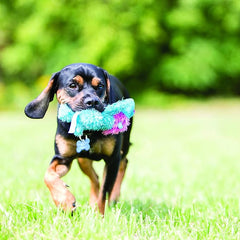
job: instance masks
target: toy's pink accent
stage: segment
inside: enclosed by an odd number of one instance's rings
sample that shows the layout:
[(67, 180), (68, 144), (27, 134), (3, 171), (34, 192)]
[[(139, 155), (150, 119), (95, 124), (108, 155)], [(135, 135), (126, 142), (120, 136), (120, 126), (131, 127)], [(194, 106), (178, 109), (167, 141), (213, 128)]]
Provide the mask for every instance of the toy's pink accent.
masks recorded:
[(112, 128), (108, 130), (103, 131), (103, 134), (106, 135), (113, 134), (117, 134), (121, 132), (127, 131), (127, 127), (130, 125), (130, 121), (129, 120), (126, 116), (126, 115), (121, 112), (119, 113), (114, 115), (114, 124)]

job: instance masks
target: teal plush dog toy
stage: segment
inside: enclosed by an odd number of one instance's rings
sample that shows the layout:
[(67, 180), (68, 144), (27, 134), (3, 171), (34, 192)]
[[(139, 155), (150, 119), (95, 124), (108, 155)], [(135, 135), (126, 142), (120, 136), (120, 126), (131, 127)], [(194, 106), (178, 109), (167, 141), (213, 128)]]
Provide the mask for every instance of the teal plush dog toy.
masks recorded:
[(124, 99), (112, 104), (107, 106), (103, 112), (100, 112), (94, 109), (88, 109), (80, 111), (75, 112), (66, 104), (60, 105), (58, 112), (58, 118), (62, 121), (66, 122), (71, 123), (70, 127), (69, 132), (80, 138), (85, 130), (92, 131), (102, 131), (103, 135), (116, 134), (126, 131), (130, 123), (130, 118), (133, 117), (135, 110), (135, 104), (133, 99), (129, 98), (130, 99)]

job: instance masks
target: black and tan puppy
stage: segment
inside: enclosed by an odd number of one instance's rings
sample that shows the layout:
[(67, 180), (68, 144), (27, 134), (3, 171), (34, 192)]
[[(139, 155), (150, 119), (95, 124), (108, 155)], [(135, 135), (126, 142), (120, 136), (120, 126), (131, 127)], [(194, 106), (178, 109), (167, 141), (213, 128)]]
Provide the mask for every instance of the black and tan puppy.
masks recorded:
[[(90, 150), (86, 151), (76, 152), (76, 143), (78, 138), (73, 135), (68, 133), (70, 125), (71, 124), (58, 120), (57, 129), (55, 139), (55, 154), (45, 174), (44, 180), (51, 193), (52, 198), (56, 205), (66, 210), (74, 211), (75, 207), (75, 198), (69, 190), (67, 185), (60, 179), (70, 170), (73, 159), (77, 160), (82, 171), (89, 177), (91, 186), (90, 193), (90, 204), (93, 206), (97, 205), (100, 213), (104, 215), (106, 197), (108, 196), (109, 203), (113, 201), (117, 201), (120, 195), (120, 189), (127, 165), (127, 160), (126, 156), (130, 145), (129, 141), (131, 124), (126, 132), (122, 134), (105, 136), (100, 132), (83, 132), (90, 140)], [(43, 118), (48, 108), (49, 103), (53, 100), (55, 94), (60, 105), (65, 103), (74, 111), (80, 111), (85, 109), (94, 108), (99, 111), (102, 112), (106, 106), (124, 98), (129, 98), (128, 93), (121, 83), (115, 77), (110, 75), (103, 69), (90, 64), (83, 64), (79, 63), (70, 65), (65, 67), (60, 71), (53, 74), (47, 86), (38, 97), (28, 104), (25, 109), (25, 113), (28, 117), (37, 119)], [(102, 158), (105, 162), (104, 174), (101, 189), (99, 185), (98, 177), (92, 166), (92, 160), (101, 160)]]

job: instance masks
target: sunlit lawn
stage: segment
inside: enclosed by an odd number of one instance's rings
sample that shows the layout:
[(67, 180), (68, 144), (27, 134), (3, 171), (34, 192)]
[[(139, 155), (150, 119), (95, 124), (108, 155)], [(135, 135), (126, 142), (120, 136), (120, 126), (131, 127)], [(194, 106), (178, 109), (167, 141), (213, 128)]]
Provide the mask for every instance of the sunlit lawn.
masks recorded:
[[(70, 186), (77, 199), (78, 209), (73, 218), (57, 210), (53, 204), (48, 191), (43, 182), (43, 176), (53, 154), (53, 142), (56, 116), (53, 109), (47, 113), (46, 118), (42, 120), (29, 120), (20, 112), (0, 112), (1, 135), (0, 142), (1, 163), (0, 180), (0, 239), (240, 239), (240, 233), (240, 101), (231, 100), (189, 104), (172, 109), (158, 110), (137, 108), (132, 138), (133, 145), (129, 157), (129, 165), (123, 186), (121, 199), (116, 207), (107, 209), (104, 220), (99, 216), (88, 206), (89, 189), (89, 181), (81, 172), (75, 162), (70, 172), (64, 179)], [(95, 163), (96, 168), (101, 177), (103, 163)]]

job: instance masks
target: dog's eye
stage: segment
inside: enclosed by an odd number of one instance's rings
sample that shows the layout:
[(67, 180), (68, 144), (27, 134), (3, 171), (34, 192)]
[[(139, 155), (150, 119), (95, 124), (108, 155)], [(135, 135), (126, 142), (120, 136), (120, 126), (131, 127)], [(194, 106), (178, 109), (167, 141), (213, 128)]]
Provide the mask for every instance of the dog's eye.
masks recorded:
[(68, 85), (70, 86), (69, 87), (73, 89), (77, 87), (77, 84), (76, 83), (72, 83)]
[(97, 87), (98, 90), (102, 89), (104, 86), (101, 82)]

